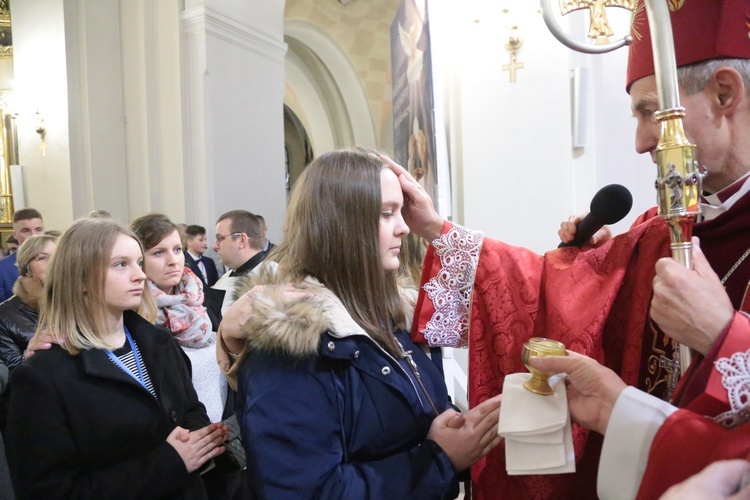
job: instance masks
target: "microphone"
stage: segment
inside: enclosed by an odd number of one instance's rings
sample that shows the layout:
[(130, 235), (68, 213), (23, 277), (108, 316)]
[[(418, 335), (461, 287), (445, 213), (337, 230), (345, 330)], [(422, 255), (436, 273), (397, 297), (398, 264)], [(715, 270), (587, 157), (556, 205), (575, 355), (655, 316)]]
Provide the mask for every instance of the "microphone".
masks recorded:
[(573, 246), (580, 247), (588, 241), (601, 227), (619, 222), (628, 214), (632, 206), (632, 195), (626, 187), (618, 184), (611, 184), (600, 189), (594, 196), (590, 205), (590, 212), (577, 224), (575, 238), (567, 243), (559, 243), (558, 248)]

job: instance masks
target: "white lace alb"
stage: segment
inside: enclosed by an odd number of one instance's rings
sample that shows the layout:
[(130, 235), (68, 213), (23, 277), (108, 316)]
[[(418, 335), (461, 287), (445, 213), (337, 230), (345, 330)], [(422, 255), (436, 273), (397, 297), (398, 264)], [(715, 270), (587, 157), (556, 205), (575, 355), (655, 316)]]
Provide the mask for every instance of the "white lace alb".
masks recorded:
[(736, 352), (729, 358), (720, 358), (715, 363), (715, 367), (722, 375), (722, 384), (727, 390), (730, 410), (717, 416), (713, 420), (727, 428), (733, 428), (750, 421), (750, 349), (746, 352)]
[(439, 257), (442, 269), (430, 280), (423, 287), (435, 310), (433, 315), (427, 323), (423, 334), (431, 346), (454, 347), (465, 347), (467, 343), (470, 318), (470, 303), (484, 235), (480, 232), (470, 230), (454, 224), (450, 231), (433, 241), (436, 255)]

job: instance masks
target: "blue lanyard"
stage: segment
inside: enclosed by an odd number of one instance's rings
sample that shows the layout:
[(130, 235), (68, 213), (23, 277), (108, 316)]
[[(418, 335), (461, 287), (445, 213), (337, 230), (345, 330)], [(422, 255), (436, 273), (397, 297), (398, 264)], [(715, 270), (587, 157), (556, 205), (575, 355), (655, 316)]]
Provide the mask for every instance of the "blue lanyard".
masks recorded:
[(134, 378), (144, 389), (148, 390), (145, 384), (145, 381), (140, 356), (136, 348), (133, 340), (127, 328), (124, 327), (125, 334), (134, 356), (138, 372), (138, 376), (137, 376), (127, 368), (121, 360), (111, 351), (104, 351), (110, 359), (127, 374)]

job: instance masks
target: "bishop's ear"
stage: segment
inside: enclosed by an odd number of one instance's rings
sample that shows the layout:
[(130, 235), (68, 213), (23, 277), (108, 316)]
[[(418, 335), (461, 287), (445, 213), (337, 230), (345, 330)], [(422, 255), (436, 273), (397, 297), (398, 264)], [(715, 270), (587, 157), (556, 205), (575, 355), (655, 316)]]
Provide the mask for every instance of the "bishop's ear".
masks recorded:
[(731, 114), (735, 112), (738, 106), (746, 97), (746, 88), (742, 76), (736, 69), (729, 67), (722, 67), (716, 70), (707, 86), (707, 90), (711, 92), (713, 97), (712, 101), (720, 114)]

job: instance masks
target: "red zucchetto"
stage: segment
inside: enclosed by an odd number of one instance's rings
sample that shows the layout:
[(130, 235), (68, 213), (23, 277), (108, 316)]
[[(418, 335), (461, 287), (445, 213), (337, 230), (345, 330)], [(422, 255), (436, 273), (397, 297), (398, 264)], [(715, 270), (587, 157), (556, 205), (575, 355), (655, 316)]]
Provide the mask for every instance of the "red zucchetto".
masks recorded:
[[(731, 58), (750, 58), (750, 0), (668, 0), (675, 45), (677, 67), (712, 59)], [(652, 49), (649, 25), (643, 0), (640, 0), (633, 23), (632, 33), (634, 41), (630, 48), (626, 88), (628, 92), (632, 83), (643, 77), (654, 74)]]

